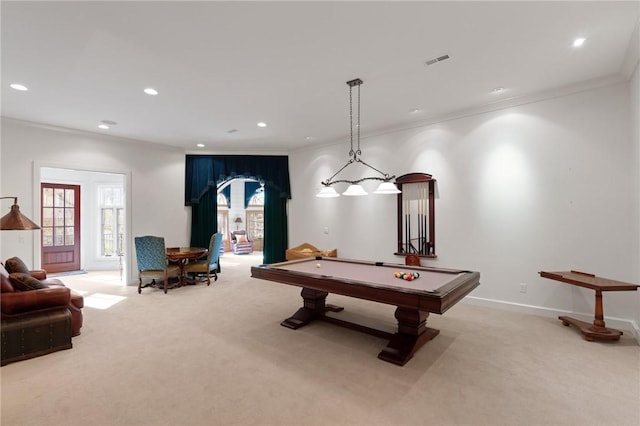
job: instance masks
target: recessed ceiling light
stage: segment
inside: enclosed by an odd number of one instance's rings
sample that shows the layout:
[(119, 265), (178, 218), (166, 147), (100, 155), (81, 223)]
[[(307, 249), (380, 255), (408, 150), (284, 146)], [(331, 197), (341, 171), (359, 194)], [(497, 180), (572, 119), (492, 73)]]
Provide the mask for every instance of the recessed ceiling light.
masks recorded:
[(27, 87), (21, 84), (17, 83), (12, 83), (14, 84), (10, 84), (10, 87), (16, 90), (21, 91), (27, 91), (28, 89)]
[(238, 130), (234, 128), (235, 129), (231, 129), (227, 131), (228, 134), (232, 134), (238, 132)]
[(205, 145), (201, 143), (198, 143), (196, 146), (200, 148), (206, 147), (205, 146)]
[(105, 124), (100, 124), (99, 123), (98, 128), (105, 130), (109, 129), (109, 126)]
[(419, 108), (411, 108), (409, 112), (413, 114), (415, 114), (421, 111)]
[(587, 38), (576, 38), (573, 42), (573, 47), (580, 47), (585, 43), (586, 39)]
[(267, 127), (267, 124), (264, 122), (258, 122), (257, 125), (259, 127), (263, 127), (261, 128)]
[(305, 140), (311, 140), (311, 136), (307, 136), (306, 135)]
[(153, 96), (158, 95), (158, 91), (156, 89), (149, 87), (147, 88), (145, 88), (144, 91), (146, 94), (151, 95)]
[(491, 90), (491, 93), (495, 94), (503, 92), (506, 89), (503, 87), (496, 87)]

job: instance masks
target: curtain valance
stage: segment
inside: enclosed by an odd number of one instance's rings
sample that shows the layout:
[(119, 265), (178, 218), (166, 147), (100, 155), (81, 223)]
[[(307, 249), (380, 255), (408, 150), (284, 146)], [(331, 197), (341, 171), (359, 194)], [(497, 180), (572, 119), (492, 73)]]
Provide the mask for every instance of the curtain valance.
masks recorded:
[(265, 190), (271, 189), (270, 194), (276, 195), (282, 198), (291, 199), (288, 162), (288, 156), (274, 156), (262, 155), (258, 156), (240, 155), (186, 155), (185, 195), (185, 205), (189, 206), (199, 203), (204, 194), (212, 187), (216, 188), (218, 184), (233, 178), (251, 178), (265, 182)]

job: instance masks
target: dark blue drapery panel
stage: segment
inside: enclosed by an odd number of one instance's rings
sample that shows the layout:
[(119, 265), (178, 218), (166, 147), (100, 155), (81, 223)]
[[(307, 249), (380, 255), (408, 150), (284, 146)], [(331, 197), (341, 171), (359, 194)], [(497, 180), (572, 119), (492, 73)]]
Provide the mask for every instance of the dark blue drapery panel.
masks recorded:
[(185, 206), (192, 206), (191, 246), (207, 247), (211, 235), (217, 231), (217, 184), (233, 178), (250, 178), (265, 182), (265, 233), (263, 254), (265, 263), (272, 263), (284, 260), (287, 246), (287, 231), (286, 200), (291, 198), (287, 156), (254, 156), (232, 155), (211, 156), (186, 155)]
[(260, 188), (260, 183), (258, 182), (247, 181), (245, 182), (244, 195), (244, 206), (245, 210), (249, 205), (249, 201), (251, 198), (255, 193), (258, 188)]
[(226, 198), (228, 203), (230, 203), (231, 195), (231, 185), (227, 185), (225, 188), (220, 191), (225, 197)]

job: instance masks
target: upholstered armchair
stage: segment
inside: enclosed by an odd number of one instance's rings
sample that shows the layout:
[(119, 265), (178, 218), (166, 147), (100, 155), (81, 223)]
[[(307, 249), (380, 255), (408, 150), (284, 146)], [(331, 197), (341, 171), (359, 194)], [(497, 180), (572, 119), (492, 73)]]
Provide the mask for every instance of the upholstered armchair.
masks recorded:
[(0, 272), (2, 299), (2, 308), (1, 313), (3, 319), (15, 316), (21, 316), (40, 309), (38, 304), (40, 300), (46, 300), (54, 291), (38, 293), (39, 290), (50, 289), (66, 289), (58, 293), (69, 293), (67, 307), (71, 314), (71, 333), (74, 337), (80, 335), (83, 322), (83, 315), (84, 299), (82, 295), (66, 288), (63, 282), (55, 278), (48, 278), (46, 270), (29, 270), (22, 260), (16, 256), (6, 260), (5, 264), (0, 267)]
[(233, 254), (247, 254), (253, 252), (253, 241), (249, 240), (246, 230), (231, 231), (231, 246)]
[(0, 264), (1, 295), (0, 300), (1, 334), (1, 345), (2, 349), (1, 366), (12, 362), (27, 359), (72, 347), (71, 338), (80, 334), (83, 321), (82, 309), (84, 301), (83, 296), (72, 291), (56, 278), (47, 278), (45, 270), (30, 271), (18, 257), (8, 259), (4, 265)]
[(206, 278), (207, 285), (210, 285), (210, 276), (213, 272), (214, 277), (214, 281), (217, 281), (217, 272), (219, 272), (219, 259), (222, 242), (223, 237), (221, 233), (216, 233), (211, 236), (206, 260), (205, 259), (187, 263), (184, 268), (185, 274), (204, 275)]
[[(134, 237), (139, 276), (138, 292), (140, 295), (142, 288), (150, 286), (156, 286), (156, 279), (163, 281), (165, 295), (168, 289), (169, 277), (180, 277), (180, 266), (169, 264), (166, 255), (165, 241), (163, 237), (150, 236)], [(151, 281), (143, 285), (143, 280), (150, 280)]]

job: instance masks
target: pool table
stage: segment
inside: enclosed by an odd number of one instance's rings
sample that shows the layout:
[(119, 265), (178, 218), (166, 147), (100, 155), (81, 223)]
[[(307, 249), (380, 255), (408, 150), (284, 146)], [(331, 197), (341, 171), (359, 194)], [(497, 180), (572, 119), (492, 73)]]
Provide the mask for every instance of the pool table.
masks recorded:
[[(314, 320), (321, 320), (389, 339), (388, 345), (379, 353), (378, 358), (399, 365), (404, 365), (411, 359), (418, 349), (438, 334), (439, 330), (427, 327), (426, 323), (429, 313), (442, 314), (463, 298), (479, 285), (480, 272), (404, 265), (337, 258), (315, 257), (265, 265), (253, 266), (251, 270), (252, 277), (302, 287), (303, 307), (280, 324), (293, 330), (302, 327)], [(325, 313), (330, 312), (341, 312), (343, 308), (325, 303), (328, 292), (397, 306), (395, 316), (398, 324), (397, 333), (389, 333), (346, 321)], [(395, 277), (395, 272), (419, 273), (419, 277), (410, 281)]]

